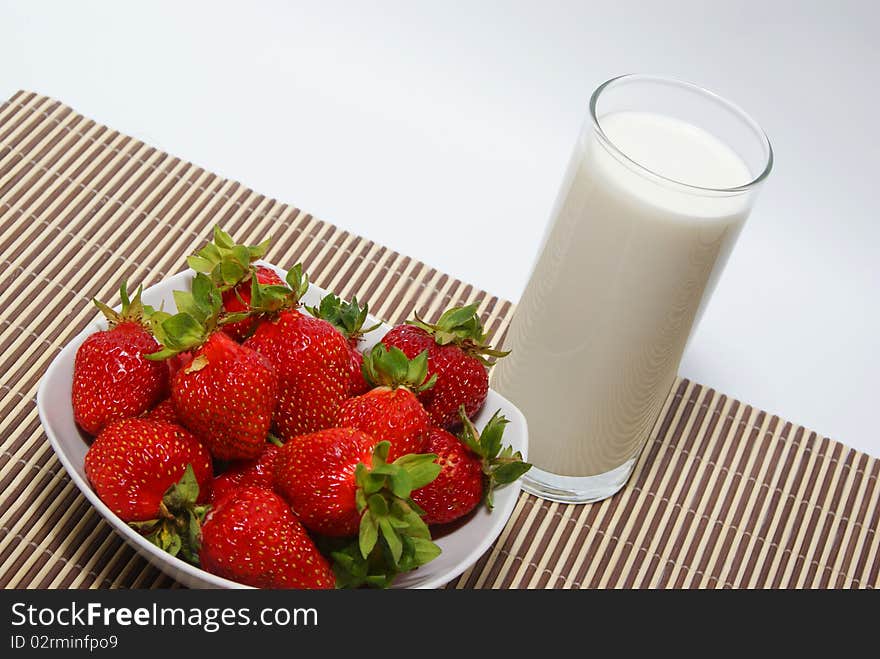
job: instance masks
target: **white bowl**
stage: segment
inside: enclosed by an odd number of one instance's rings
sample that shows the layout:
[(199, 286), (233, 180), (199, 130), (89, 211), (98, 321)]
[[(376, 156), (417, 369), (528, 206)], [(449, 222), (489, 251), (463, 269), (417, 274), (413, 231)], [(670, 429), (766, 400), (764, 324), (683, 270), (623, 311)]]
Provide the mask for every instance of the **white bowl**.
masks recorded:
[[(77, 349), (90, 334), (107, 326), (100, 316), (69, 342), (51, 363), (41, 382), (37, 395), (38, 412), (45, 431), (59, 459), (78, 488), (123, 538), (153, 565), (184, 585), (195, 588), (248, 588), (243, 585), (211, 574), (158, 549), (111, 512), (92, 489), (84, 472), (84, 459), (88, 446), (74, 423), (71, 399), (73, 365)], [(435, 560), (409, 573), (400, 575), (394, 584), (394, 588), (437, 588), (459, 576), (487, 550), (499, 535), (513, 511), (520, 489), (518, 482), (499, 489), (495, 495), (495, 508), (490, 512), (483, 506), (463, 525), (435, 540), (443, 552)], [(527, 455), (528, 433), (525, 417), (513, 404), (490, 389), (485, 406), (474, 422), (481, 429), (496, 410), (500, 409), (510, 422), (505, 429), (505, 443)], [(166, 310), (176, 309), (171, 291), (187, 289), (194, 273), (187, 270), (144, 290), (143, 301), (156, 307), (163, 303)], [(302, 301), (310, 305), (317, 304), (326, 291), (312, 284)], [(365, 336), (364, 347), (371, 348), (391, 327), (384, 325)], [(286, 271), (266, 263), (270, 266), (284, 276)], [(369, 324), (379, 322), (371, 317)]]

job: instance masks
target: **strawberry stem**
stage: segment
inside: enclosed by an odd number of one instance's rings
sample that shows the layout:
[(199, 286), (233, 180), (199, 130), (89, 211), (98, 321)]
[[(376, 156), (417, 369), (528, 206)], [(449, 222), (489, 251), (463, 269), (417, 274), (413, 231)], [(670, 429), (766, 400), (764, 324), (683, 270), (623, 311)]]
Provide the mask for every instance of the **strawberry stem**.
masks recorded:
[[(223, 309), (222, 296), (220, 290), (207, 274), (197, 273), (193, 279), (190, 291), (172, 291), (178, 311), (174, 315), (161, 311), (156, 311), (150, 317), (153, 334), (161, 345), (160, 350), (144, 356), (151, 360), (163, 360), (180, 353), (193, 350), (203, 345), (223, 324), (244, 318), (247, 314), (227, 314)], [(198, 370), (194, 362), (188, 369)]]
[(198, 556), (201, 540), (201, 525), (210, 506), (196, 505), (200, 489), (192, 465), (188, 464), (179, 481), (167, 489), (160, 504), (157, 519), (140, 522), (133, 522), (128, 524), (147, 538), (146, 539), (171, 555), (178, 556), (195, 565), (199, 564)]
[(405, 387), (416, 393), (426, 390), (434, 386), (438, 375), (434, 374), (427, 378), (428, 366), (428, 350), (423, 351), (412, 360), (408, 359), (403, 351), (396, 347), (387, 348), (383, 343), (377, 343), (372, 350), (364, 355), (362, 367), (362, 372), (366, 381), (374, 386), (386, 386), (392, 388)]
[(375, 446), (370, 468), (362, 463), (357, 465), (355, 475), (358, 486), (356, 497), (357, 506), (362, 515), (357, 539), (331, 553), (338, 587), (356, 587), (361, 586), (386, 587), (391, 584), (397, 574), (414, 569), (438, 556), (441, 550), (431, 541), (429, 529), (421, 518), (424, 513), (410, 498), (411, 491), (432, 482), (441, 471), (434, 454), (408, 454), (390, 463), (386, 462), (391, 443), (384, 441)]
[(488, 344), (488, 334), (484, 332), (481, 322), (477, 313), (478, 304), (464, 306), (449, 309), (443, 313), (435, 324), (428, 323), (415, 314), (415, 320), (405, 322), (410, 325), (416, 326), (432, 335), (438, 345), (456, 344), (465, 352), (481, 361), (484, 365), (491, 366), (496, 359), (508, 355), (510, 351), (496, 350)]
[(298, 263), (289, 270), (285, 277), (286, 286), (259, 283), (255, 273), (251, 277), (251, 298), (249, 303), (250, 311), (248, 315), (252, 317), (271, 317), (283, 310), (296, 308), (300, 306), (300, 300), (305, 294), (309, 287), (309, 277), (303, 272), (302, 264)]
[(151, 331), (150, 317), (156, 312), (152, 307), (142, 304), (141, 298), (143, 287), (139, 286), (133, 298), (129, 299), (126, 280), (123, 280), (120, 285), (121, 310), (118, 312), (112, 309), (105, 303), (93, 298), (93, 302), (106, 318), (110, 330), (124, 322), (133, 322), (139, 324), (149, 331)]
[(502, 436), (508, 421), (498, 409), (480, 433), (465, 412), (465, 408), (462, 404), (459, 411), (463, 426), (459, 436), (460, 441), (472, 452), (481, 458), (484, 484), (484, 501), (488, 509), (492, 510), (494, 503), (494, 490), (498, 487), (515, 481), (528, 471), (532, 465), (523, 461), (521, 453), (508, 446), (502, 448)]
[(351, 341), (358, 341), (367, 333), (381, 327), (381, 322), (364, 329), (369, 309), (368, 304), (360, 305), (356, 297), (352, 297), (351, 302), (345, 302), (332, 293), (328, 293), (321, 300), (318, 306), (306, 307), (307, 311), (314, 317), (328, 321), (347, 339)]
[(213, 241), (208, 243), (194, 255), (187, 257), (187, 263), (195, 271), (207, 275), (220, 291), (231, 289), (241, 282), (246, 281), (255, 270), (252, 263), (265, 255), (270, 244), (269, 239), (257, 245), (245, 245), (235, 243), (231, 236), (218, 226), (214, 226)]

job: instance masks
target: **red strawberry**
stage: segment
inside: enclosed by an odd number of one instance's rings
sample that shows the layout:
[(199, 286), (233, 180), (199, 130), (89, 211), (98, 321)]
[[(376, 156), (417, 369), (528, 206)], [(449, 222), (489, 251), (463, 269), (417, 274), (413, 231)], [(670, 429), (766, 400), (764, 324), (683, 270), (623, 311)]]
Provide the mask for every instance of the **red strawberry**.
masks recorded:
[(430, 533), (409, 498), (411, 489), (428, 484), (440, 470), (433, 462), (435, 455), (407, 455), (390, 464), (386, 461), (389, 445), (353, 428), (332, 428), (290, 439), (281, 449), (275, 466), (275, 489), (287, 500), (304, 526), (312, 531), (333, 537), (358, 536), (333, 554), (338, 582), (340, 586), (367, 585), (387, 586), (398, 572), (412, 569), (436, 557), (440, 551), (430, 540)]
[(425, 511), (424, 521), (429, 524), (447, 523), (465, 515), (477, 506), (483, 497), (483, 475), (481, 459), (467, 448), (456, 436), (441, 428), (433, 428), (427, 433), (424, 450), (436, 453), (438, 457), (436, 462), (441, 468), (440, 474), (433, 482), (412, 493), (413, 500)]
[[(225, 291), (222, 296), (224, 309), (230, 313), (249, 312), (251, 296), (250, 294), (251, 284), (250, 280), (245, 280), (231, 289)], [(237, 341), (243, 341), (251, 332), (255, 319), (249, 318), (223, 325), (223, 331)], [(256, 266), (255, 271), (256, 278), (260, 284), (284, 286), (284, 282), (275, 271), (263, 266)]]
[(464, 404), (468, 417), (472, 418), (483, 407), (488, 391), (488, 376), (487, 367), (492, 363), (487, 357), (502, 357), (509, 353), (495, 350), (486, 343), (487, 337), (476, 314), (477, 305), (448, 309), (434, 325), (427, 324), (419, 318), (394, 328), (383, 337), (382, 344), (399, 348), (411, 359), (424, 350), (428, 350), (428, 376), (438, 376), (434, 387), (418, 394), (434, 425), (449, 429), (459, 425), (458, 408)]
[(480, 434), (461, 408), (460, 413), (463, 427), (460, 438), (442, 429), (432, 429), (426, 439), (425, 449), (438, 455), (436, 462), (442, 469), (434, 481), (412, 493), (412, 498), (425, 512), (424, 521), (429, 524), (448, 523), (469, 513), (484, 499), (491, 510), (493, 500), (493, 492), (496, 486), (515, 481), (532, 466), (523, 462), (520, 452), (514, 453), (510, 447), (500, 448), (504, 427), (508, 421), (497, 411)]
[(381, 324), (376, 324), (366, 329), (362, 328), (368, 316), (368, 305), (360, 306), (355, 296), (350, 303), (344, 302), (331, 293), (322, 298), (318, 307), (307, 307), (308, 311), (314, 316), (330, 322), (347, 340), (350, 354), (351, 380), (350, 396), (356, 396), (367, 392), (372, 387), (365, 379), (362, 372), (363, 354), (358, 350), (358, 346), (364, 334), (378, 328)]
[(146, 418), (154, 420), (163, 421), (168, 423), (181, 424), (177, 414), (173, 401), (170, 397), (163, 400), (147, 413)]
[(379, 441), (355, 428), (332, 428), (292, 438), (284, 444), (276, 460), (275, 473), (275, 485), (278, 492), (284, 496), (305, 526), (315, 532), (331, 536), (348, 536), (357, 535), (361, 514), (356, 505), (357, 484), (355, 474), (358, 463), (371, 464), (374, 447)]
[(186, 351), (172, 356), (165, 360), (168, 368), (169, 376), (169, 384), (174, 378), (178, 371), (188, 366), (192, 361), (193, 357), (192, 352)]
[(335, 578), (325, 558), (320, 554), (309, 536), (283, 499), (270, 490), (249, 486), (232, 491), (209, 512), (202, 528), (201, 564), (204, 569), (213, 574), (259, 588), (332, 589), (335, 583)]
[(246, 486), (261, 487), (265, 489), (273, 489), (274, 467), (281, 446), (271, 443), (266, 443), (260, 455), (256, 460), (235, 462), (229, 465), (227, 470), (213, 479), (211, 486), (211, 498), (213, 502), (217, 502), (230, 492)]
[(364, 355), (355, 347), (349, 343), (350, 362), (350, 385), (349, 396), (357, 396), (369, 391), (371, 386), (364, 377), (363, 370)]
[(153, 315), (153, 325), (162, 344), (162, 350), (149, 355), (149, 359), (164, 359), (185, 351), (193, 351), (193, 361), (175, 375), (170, 389), (178, 417), (184, 425), (202, 439), (215, 458), (226, 460), (257, 458), (262, 450), (269, 429), (277, 398), (278, 381), (272, 366), (263, 356), (237, 343), (216, 327), (226, 318), (222, 315), (220, 292), (206, 275), (199, 273), (193, 280), (191, 293), (175, 291), (178, 313), (172, 316), (158, 312)]
[(153, 406), (163, 395), (167, 395), (168, 377), (166, 366), (146, 360), (143, 355), (156, 351), (159, 345), (146, 326), (146, 317), (150, 309), (141, 304), (141, 288), (130, 301), (123, 281), (120, 291), (123, 309), (117, 313), (96, 299), (95, 303), (107, 318), (109, 329), (91, 334), (78, 349), (75, 358), (72, 389), (72, 404), (76, 423), (88, 433), (96, 435), (111, 421), (140, 415)]
[(429, 417), (414, 392), (419, 392), (433, 385), (436, 378), (426, 381), (427, 363), (427, 351), (410, 361), (398, 348), (386, 349), (382, 344), (378, 344), (365, 357), (363, 369), (371, 383), (378, 385), (363, 395), (345, 401), (339, 409), (335, 426), (357, 428), (377, 438), (389, 441), (391, 445), (388, 459), (392, 461), (405, 454), (422, 452), (424, 437), (430, 426)]
[(284, 294), (278, 287), (263, 287), (254, 281), (252, 293), (252, 308), (267, 318), (243, 345), (265, 356), (272, 364), (279, 378), (278, 402), (274, 417), (274, 425), (281, 438), (286, 441), (295, 436), (333, 426), (339, 406), (348, 396), (350, 385), (350, 359), (347, 342), (329, 322), (302, 314), (294, 308), (308, 287), (308, 280), (298, 263), (286, 276), (291, 289)]
[(215, 331), (196, 352), (192, 364), (178, 373), (172, 384), (172, 396), (177, 413), (183, 424), (202, 438), (215, 458), (227, 460), (256, 458), (260, 455), (270, 426), (278, 390), (278, 380), (271, 365), (265, 357), (235, 342), (222, 331)]
[(118, 421), (110, 425), (96, 438), (87, 451), (84, 463), (85, 472), (102, 501), (118, 516), (126, 522), (148, 520), (158, 516), (162, 498), (168, 488), (180, 479), (188, 463), (192, 465), (201, 493), (200, 500), (206, 500), (212, 473), (210, 454), (193, 434), (176, 425), (161, 421), (139, 418), (131, 418)]

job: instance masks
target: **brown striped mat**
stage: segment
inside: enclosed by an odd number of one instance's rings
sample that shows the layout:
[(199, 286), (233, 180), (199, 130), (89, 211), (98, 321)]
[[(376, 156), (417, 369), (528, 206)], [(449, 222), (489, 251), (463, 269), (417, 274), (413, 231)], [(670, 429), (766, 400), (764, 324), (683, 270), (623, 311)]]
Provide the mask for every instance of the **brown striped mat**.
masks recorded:
[[(379, 316), (396, 323), (416, 310), (433, 317), (449, 305), (477, 300), (484, 319), (500, 337), (513, 314), (513, 306), (422, 264), (98, 124), (58, 102), (33, 93), (19, 92), (0, 108), (0, 258), (6, 276), (0, 304), (0, 501), (0, 584), (7, 587), (176, 587), (175, 583), (140, 559), (99, 517), (67, 477), (42, 432), (34, 402), (38, 382), (54, 355), (96, 315), (90, 298), (113, 299), (120, 278), (149, 285), (183, 268), (183, 258), (209, 237), (211, 226), (218, 222), (244, 242), (274, 235), (269, 259), (283, 264), (301, 260), (318, 285), (368, 301)], [(577, 506), (549, 503), (524, 494), (497, 544), (450, 587), (588, 588), (593, 587), (877, 587), (880, 568), (878, 528), (878, 460), (685, 380), (670, 395), (653, 437), (629, 485), (620, 494), (600, 504)]]

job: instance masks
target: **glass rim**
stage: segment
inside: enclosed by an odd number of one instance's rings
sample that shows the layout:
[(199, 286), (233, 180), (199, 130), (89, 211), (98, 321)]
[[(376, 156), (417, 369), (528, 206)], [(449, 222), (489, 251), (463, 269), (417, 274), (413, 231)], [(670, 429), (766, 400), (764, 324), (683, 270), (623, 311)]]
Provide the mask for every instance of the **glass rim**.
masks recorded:
[[(670, 77), (646, 74), (625, 74), (610, 79), (600, 85), (590, 97), (589, 110), (593, 126), (604, 144), (620, 157), (640, 171), (667, 182), (695, 191), (701, 192), (734, 194), (749, 191), (768, 177), (774, 164), (774, 154), (769, 138), (757, 122), (739, 106), (716, 93), (699, 85)], [(660, 174), (624, 153), (603, 130), (597, 115), (598, 100), (606, 88), (618, 82), (636, 80), (667, 83), (683, 87), (712, 99), (743, 120), (763, 143), (767, 151), (766, 162), (762, 171), (750, 181), (742, 185), (731, 187), (708, 187), (696, 185)]]

